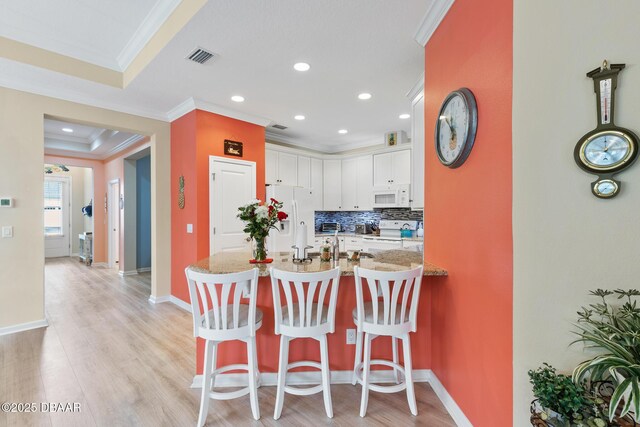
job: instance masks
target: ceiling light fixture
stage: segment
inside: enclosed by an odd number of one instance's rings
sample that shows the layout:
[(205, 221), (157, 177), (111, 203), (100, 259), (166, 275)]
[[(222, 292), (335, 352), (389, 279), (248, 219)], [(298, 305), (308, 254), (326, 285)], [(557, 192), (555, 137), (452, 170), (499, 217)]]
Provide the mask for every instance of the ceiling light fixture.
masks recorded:
[(410, 118), (410, 114), (404, 113), (405, 114), (400, 114), (399, 117), (401, 119), (408, 119)]
[(347, 134), (348, 132), (349, 131), (345, 129), (342, 129), (338, 130), (338, 133), (341, 134)]
[(232, 101), (240, 103), (240, 102), (244, 102), (245, 98), (243, 96), (237, 95), (235, 95), (231, 97), (231, 99)]
[(293, 119), (298, 120), (305, 120), (305, 116), (303, 115), (297, 115), (293, 117), (295, 118)]
[(71, 128), (66, 127), (61, 129), (63, 130), (61, 131), (69, 133), (73, 133), (75, 131)]
[(359, 99), (362, 100), (368, 100), (373, 96), (369, 93), (360, 93), (358, 96)]
[(308, 71), (310, 69), (310, 65), (308, 63), (302, 62), (298, 62), (300, 63), (295, 63), (294, 66), (293, 66), (295, 70), (302, 72)]

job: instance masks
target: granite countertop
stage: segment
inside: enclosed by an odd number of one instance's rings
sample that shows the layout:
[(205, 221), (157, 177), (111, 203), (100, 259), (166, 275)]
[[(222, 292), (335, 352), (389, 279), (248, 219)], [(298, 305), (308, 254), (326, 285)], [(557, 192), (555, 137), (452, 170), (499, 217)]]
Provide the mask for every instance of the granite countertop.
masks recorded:
[[(321, 262), (319, 257), (314, 257), (311, 262), (301, 263), (292, 263), (292, 252), (270, 252), (268, 256), (275, 260), (268, 264), (250, 264), (251, 254), (247, 252), (221, 252), (201, 260), (189, 267), (201, 273), (226, 274), (247, 270), (255, 266), (259, 268), (259, 276), (269, 276), (269, 268), (274, 267), (278, 269), (295, 272), (315, 272), (328, 270), (333, 268), (333, 262)], [(369, 269), (381, 271), (400, 271), (414, 268), (422, 264), (425, 276), (444, 276), (448, 274), (446, 270), (423, 260), (421, 251), (393, 250), (378, 250), (370, 252), (374, 258), (362, 257), (360, 261), (356, 262), (347, 261), (347, 259), (340, 259), (339, 264), (342, 276), (353, 276), (353, 267), (358, 266)]]

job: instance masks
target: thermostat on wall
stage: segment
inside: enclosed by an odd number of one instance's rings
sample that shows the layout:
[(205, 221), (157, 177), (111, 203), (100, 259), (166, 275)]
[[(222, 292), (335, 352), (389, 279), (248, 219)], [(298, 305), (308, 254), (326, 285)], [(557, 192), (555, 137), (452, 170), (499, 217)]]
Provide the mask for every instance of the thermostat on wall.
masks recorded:
[(4, 198), (0, 198), (0, 207), (13, 207), (13, 200), (12, 198), (8, 198), (2, 197)]

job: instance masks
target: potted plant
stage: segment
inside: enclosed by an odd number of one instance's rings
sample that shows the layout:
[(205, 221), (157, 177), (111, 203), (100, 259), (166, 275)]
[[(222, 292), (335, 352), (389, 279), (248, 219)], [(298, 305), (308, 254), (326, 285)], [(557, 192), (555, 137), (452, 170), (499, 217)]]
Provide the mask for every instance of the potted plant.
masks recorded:
[(285, 220), (288, 216), (285, 212), (281, 211), (283, 203), (271, 198), (268, 204), (256, 199), (238, 208), (239, 212), (237, 217), (246, 223), (244, 232), (249, 234), (254, 243), (253, 250), (254, 262), (262, 263), (266, 262), (270, 262), (267, 257), (266, 242), (266, 237), (268, 236), (270, 229), (278, 229), (274, 226), (277, 222)]
[[(599, 297), (601, 301), (583, 308), (578, 312), (579, 318), (577, 325), (579, 338), (576, 342), (584, 342), (587, 346), (603, 350), (605, 354), (601, 354), (578, 365), (573, 372), (573, 379), (577, 384), (585, 378), (594, 381), (608, 379), (616, 385), (609, 402), (608, 416), (610, 421), (630, 415), (637, 423), (640, 413), (640, 310), (637, 306), (636, 298), (640, 295), (640, 291), (634, 289), (626, 291), (620, 289), (613, 291), (598, 289), (590, 294)], [(614, 306), (608, 302), (608, 298), (615, 295), (618, 300), (625, 299), (622, 305)]]
[(605, 427), (606, 423), (595, 415), (591, 409), (593, 402), (583, 384), (575, 383), (570, 376), (556, 373), (556, 369), (545, 363), (536, 370), (529, 370), (528, 373), (538, 405), (534, 402), (532, 406), (532, 421), (539, 420), (543, 422), (533, 425), (542, 425), (558, 427), (583, 425), (587, 426), (590, 421), (594, 426)]

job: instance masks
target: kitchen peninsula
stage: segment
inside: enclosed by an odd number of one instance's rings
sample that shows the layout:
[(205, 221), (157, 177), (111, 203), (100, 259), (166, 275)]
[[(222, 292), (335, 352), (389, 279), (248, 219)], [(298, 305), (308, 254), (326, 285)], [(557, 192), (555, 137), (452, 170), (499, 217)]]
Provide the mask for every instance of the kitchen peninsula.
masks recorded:
[[(355, 354), (355, 345), (346, 344), (346, 330), (355, 328), (351, 313), (356, 306), (355, 283), (353, 272), (353, 266), (382, 271), (400, 271), (424, 265), (424, 275), (419, 303), (418, 320), (418, 330), (412, 337), (412, 350), (414, 358), (414, 369), (425, 369), (429, 367), (421, 362), (428, 360), (430, 345), (429, 325), (430, 321), (430, 293), (428, 287), (439, 282), (439, 277), (447, 276), (447, 271), (423, 260), (422, 251), (393, 250), (389, 251), (372, 251), (371, 257), (362, 257), (359, 262), (352, 262), (342, 257), (339, 263), (341, 275), (336, 314), (336, 331), (328, 336), (330, 361), (331, 371), (352, 371)], [(255, 266), (260, 269), (258, 286), (257, 305), (264, 314), (262, 326), (257, 333), (258, 363), (261, 373), (277, 372), (279, 337), (274, 334), (274, 324), (273, 303), (269, 267), (296, 272), (315, 272), (333, 268), (333, 262), (321, 262), (318, 256), (310, 262), (300, 264), (293, 262), (291, 252), (270, 252), (269, 256), (275, 260), (271, 264), (250, 264), (251, 253), (245, 252), (225, 252), (215, 254), (191, 265), (190, 268), (202, 273), (223, 274), (238, 272), (249, 269)], [(290, 354), (291, 360), (319, 360), (319, 345), (313, 340), (300, 339), (291, 343)], [(235, 363), (243, 363), (241, 359), (246, 352), (245, 344), (240, 342), (222, 343), (218, 356), (218, 366)], [(373, 342), (372, 351), (376, 357), (391, 359), (391, 345), (389, 341), (380, 339)], [(204, 342), (198, 340), (197, 373), (202, 373)]]

